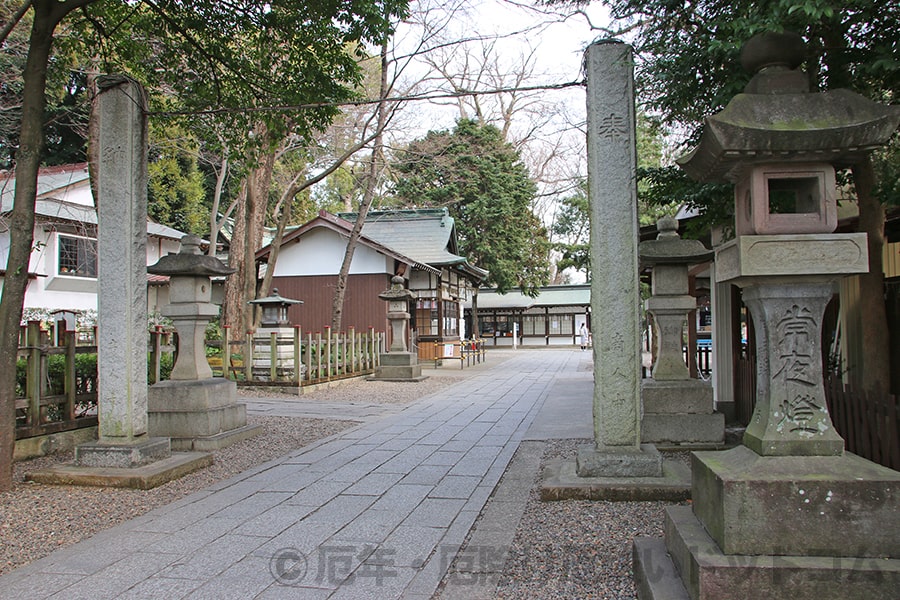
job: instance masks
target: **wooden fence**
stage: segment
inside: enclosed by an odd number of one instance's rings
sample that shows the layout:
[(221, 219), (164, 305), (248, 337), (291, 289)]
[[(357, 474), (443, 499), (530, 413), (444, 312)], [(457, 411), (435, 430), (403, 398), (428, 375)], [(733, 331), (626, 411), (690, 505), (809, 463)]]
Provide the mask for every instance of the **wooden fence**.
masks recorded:
[(483, 362), (486, 358), (486, 352), (485, 339), (480, 339), (454, 341), (450, 342), (433, 342), (434, 346), (433, 352), (434, 356), (434, 364), (435, 368), (441, 366), (444, 361), (459, 360), (461, 369), (472, 364)]
[(831, 378), (825, 381), (825, 390), (828, 409), (837, 432), (844, 438), (846, 450), (894, 470), (900, 470), (900, 403), (895, 395), (875, 396), (864, 391), (851, 389), (836, 378)]
[(380, 354), (385, 351), (385, 334), (370, 328), (366, 333), (357, 332), (352, 328), (347, 332), (332, 332), (328, 326), (324, 332), (304, 333), (296, 326), (290, 335), (273, 331), (266, 335), (259, 335), (250, 331), (240, 339), (234, 339), (229, 327), (223, 327), (222, 341), (208, 343), (210, 348), (216, 348), (220, 351), (209, 359), (215, 373), (247, 385), (274, 385), (285, 386), (308, 385), (373, 373), (380, 362)]
[(42, 331), (39, 322), (35, 321), (28, 324), (22, 337), (25, 343), (17, 351), (17, 364), (24, 358), (24, 378), (17, 366), (16, 405), (16, 440), (93, 426), (97, 425), (96, 407), (97, 399), (97, 384), (96, 359), (78, 360), (79, 356), (96, 357), (96, 346), (78, 346), (78, 333), (71, 331), (64, 333), (62, 346), (52, 346), (47, 332)]

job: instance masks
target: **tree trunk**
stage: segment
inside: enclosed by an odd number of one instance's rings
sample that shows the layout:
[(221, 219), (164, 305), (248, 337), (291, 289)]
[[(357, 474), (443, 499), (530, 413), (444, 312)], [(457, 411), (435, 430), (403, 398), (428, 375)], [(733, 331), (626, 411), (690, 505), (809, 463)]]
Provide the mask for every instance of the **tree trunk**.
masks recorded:
[(15, 444), (15, 395), (16, 361), (22, 312), (28, 279), (28, 270), (33, 243), (34, 213), (38, 173), (43, 145), (43, 127), (47, 68), (53, 40), (53, 33), (59, 17), (53, 18), (54, 3), (35, 2), (29, 50), (23, 75), (22, 116), (19, 146), (16, 155), (14, 205), (9, 218), (10, 245), (0, 304), (0, 492), (11, 489), (13, 481), (13, 456)]
[(246, 222), (245, 214), (246, 206), (247, 182), (245, 178), (238, 195), (234, 217), (234, 224), (229, 249), (229, 265), (237, 271), (226, 279), (225, 286), (224, 316), (226, 325), (231, 326), (234, 334), (243, 336), (246, 328), (243, 319), (243, 309), (242, 305), (243, 291), (242, 283), (244, 276), (244, 246)]
[(387, 40), (381, 46), (381, 71), (380, 100), (377, 106), (377, 118), (376, 133), (373, 143), (373, 149), (368, 169), (365, 192), (360, 203), (358, 215), (350, 234), (335, 288), (332, 313), (332, 332), (341, 331), (344, 301), (351, 263), (367, 213), (374, 197), (382, 162), (383, 138), (383, 131), (387, 122), (388, 114), (385, 100), (390, 92), (387, 80)]
[(866, 233), (868, 238), (869, 272), (859, 277), (860, 306), (862, 351), (858, 377), (867, 391), (876, 394), (886, 393), (890, 385), (890, 356), (889, 331), (884, 296), (883, 254), (885, 215), (884, 207), (873, 194), (875, 176), (871, 158), (867, 156), (864, 161), (854, 166), (852, 170), (859, 206), (859, 231)]

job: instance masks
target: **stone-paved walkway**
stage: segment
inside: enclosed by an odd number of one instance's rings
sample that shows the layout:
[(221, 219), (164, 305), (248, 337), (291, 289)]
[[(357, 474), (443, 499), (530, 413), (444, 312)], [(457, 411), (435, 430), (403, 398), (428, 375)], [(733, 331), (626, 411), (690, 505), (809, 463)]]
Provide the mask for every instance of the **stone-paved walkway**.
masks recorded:
[(430, 599), (544, 401), (555, 394), (555, 386), (582, 369), (587, 354), (565, 350), (521, 350), (507, 361), (482, 365), (467, 378), (394, 414), (389, 414), (255, 468), (0, 577), (0, 598), (193, 598), (327, 598)]

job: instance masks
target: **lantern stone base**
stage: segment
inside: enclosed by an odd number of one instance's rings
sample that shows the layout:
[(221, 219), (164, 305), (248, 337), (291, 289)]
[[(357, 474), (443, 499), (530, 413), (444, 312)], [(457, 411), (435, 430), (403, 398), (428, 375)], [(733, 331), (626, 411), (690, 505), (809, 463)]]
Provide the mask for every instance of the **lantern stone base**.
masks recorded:
[(798, 599), (895, 598), (900, 585), (900, 523), (896, 518), (900, 505), (900, 473), (853, 455), (821, 456), (764, 457), (743, 446), (722, 452), (696, 452), (692, 458), (692, 507), (670, 507), (667, 512), (665, 541), (648, 538), (634, 540), (634, 568), (639, 599), (699, 599), (756, 597)]
[(422, 368), (418, 361), (418, 355), (408, 352), (389, 352), (380, 355), (380, 365), (376, 367), (374, 375), (368, 379), (372, 380), (410, 382), (415, 382), (427, 379), (427, 376), (422, 376)]
[(262, 429), (259, 425), (247, 425), (245, 405), (236, 402), (236, 384), (232, 381), (220, 378), (214, 378), (197, 381), (164, 381), (151, 386), (148, 391), (148, 422), (150, 431), (154, 434), (171, 438), (172, 448), (178, 450), (216, 450), (261, 433)]
[(683, 444), (696, 449), (700, 444), (710, 449), (724, 444), (725, 419), (723, 414), (714, 412), (713, 391), (711, 385), (697, 380), (675, 381), (660, 381), (650, 379), (643, 381), (641, 389), (643, 408), (641, 431), (642, 442), (647, 443), (676, 445)]

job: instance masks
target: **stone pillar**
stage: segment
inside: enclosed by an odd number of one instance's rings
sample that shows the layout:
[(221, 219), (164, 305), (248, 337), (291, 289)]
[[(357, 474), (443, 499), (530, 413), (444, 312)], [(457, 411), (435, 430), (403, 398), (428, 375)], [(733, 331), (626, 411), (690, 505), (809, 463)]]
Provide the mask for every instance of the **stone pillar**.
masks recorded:
[(634, 99), (633, 86), (633, 52), (629, 45), (616, 41), (600, 41), (588, 47), (585, 57), (587, 78), (588, 172), (591, 226), (591, 258), (594, 269), (591, 292), (594, 365), (594, 393), (593, 410), (595, 447), (580, 449), (576, 472), (583, 477), (608, 476), (660, 476), (662, 471), (661, 457), (652, 446), (641, 446), (640, 421), (640, 336), (638, 262), (638, 238)]
[(99, 126), (98, 213), (98, 363), (99, 387), (98, 394), (99, 442), (76, 448), (76, 463), (86, 466), (132, 467), (169, 455), (170, 449), (168, 439), (151, 439), (148, 434), (147, 397), (147, 303), (146, 241), (147, 221), (147, 103), (144, 91), (138, 83), (121, 76), (105, 76), (98, 79)]
[(744, 435), (744, 445), (762, 456), (840, 456), (844, 449), (844, 441), (835, 430), (828, 413), (823, 384), (821, 335), (824, 312), (836, 289), (830, 280), (822, 283), (798, 283), (748, 284), (743, 288), (743, 297), (750, 310), (757, 333), (757, 407)]

